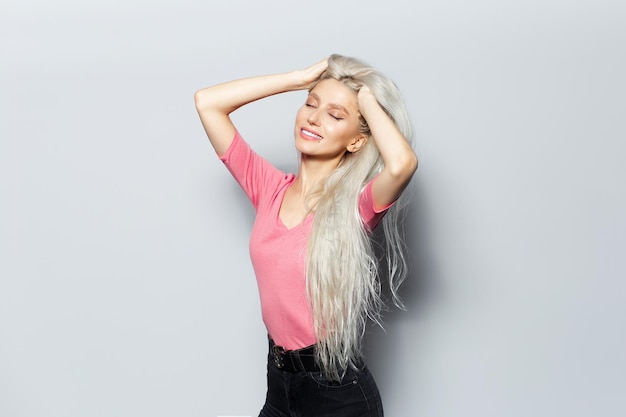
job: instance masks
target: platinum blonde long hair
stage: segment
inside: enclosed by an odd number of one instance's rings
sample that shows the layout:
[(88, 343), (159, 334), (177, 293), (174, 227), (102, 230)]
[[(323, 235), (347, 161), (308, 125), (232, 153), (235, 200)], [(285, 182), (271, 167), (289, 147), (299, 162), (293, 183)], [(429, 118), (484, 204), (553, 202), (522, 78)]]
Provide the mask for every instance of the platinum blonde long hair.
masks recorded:
[[(314, 221), (309, 239), (306, 275), (308, 296), (312, 311), (317, 342), (317, 359), (327, 377), (338, 380), (349, 366), (355, 367), (357, 359), (362, 356), (362, 340), (368, 319), (382, 327), (381, 309), (385, 306), (381, 296), (381, 284), (379, 278), (379, 262), (375, 253), (371, 233), (362, 222), (358, 206), (359, 196), (368, 182), (383, 169), (383, 162), (366, 122), (361, 118), (360, 131), (369, 136), (365, 145), (355, 153), (346, 153), (339, 165), (311, 197), (316, 200)], [(335, 54), (329, 57), (327, 69), (318, 80), (333, 78), (343, 83), (356, 93), (363, 85), (367, 85), (381, 106), (408, 140), (411, 141), (411, 126), (404, 102), (396, 85), (388, 78), (360, 60)], [(397, 290), (406, 276), (407, 266), (403, 251), (404, 245), (399, 232), (399, 221), (406, 205), (407, 195), (405, 191), (386, 214), (381, 223), (384, 234), (385, 261), (393, 303), (403, 309)]]

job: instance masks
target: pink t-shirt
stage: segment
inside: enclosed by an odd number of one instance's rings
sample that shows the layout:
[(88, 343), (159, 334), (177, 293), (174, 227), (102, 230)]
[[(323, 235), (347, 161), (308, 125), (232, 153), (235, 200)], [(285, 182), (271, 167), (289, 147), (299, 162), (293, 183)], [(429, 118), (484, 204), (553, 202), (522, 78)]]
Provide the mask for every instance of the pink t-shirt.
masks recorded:
[[(311, 230), (313, 215), (307, 216), (303, 222), (290, 229), (283, 224), (279, 217), (279, 212), (285, 192), (295, 179), (295, 175), (285, 173), (277, 169), (270, 163), (255, 153), (237, 132), (232, 143), (224, 155), (220, 157), (253, 204), (256, 211), (256, 216), (250, 239), (250, 254), (258, 285), (263, 320), (270, 336), (276, 344), (290, 350), (302, 348), (316, 343), (312, 317), (307, 299), (305, 273), (307, 246), (307, 240)], [(361, 194), (359, 205), (361, 216), (370, 229), (374, 229), (384, 215), (388, 207), (375, 211), (370, 180)]]

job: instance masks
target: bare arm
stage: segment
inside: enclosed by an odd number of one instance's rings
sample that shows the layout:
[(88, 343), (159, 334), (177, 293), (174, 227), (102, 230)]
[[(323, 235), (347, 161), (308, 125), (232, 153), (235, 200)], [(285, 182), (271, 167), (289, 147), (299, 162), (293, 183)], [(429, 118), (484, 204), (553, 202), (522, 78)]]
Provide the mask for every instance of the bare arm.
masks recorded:
[(228, 148), (234, 136), (235, 128), (229, 116), (235, 110), (253, 101), (273, 95), (285, 92), (306, 89), (316, 80), (327, 67), (327, 60), (325, 59), (304, 70), (295, 71), (279, 74), (260, 76), (236, 80), (201, 89), (195, 93), (195, 104), (204, 128), (210, 141), (218, 155), (223, 155)]
[(393, 202), (401, 193), (409, 182), (418, 165), (417, 157), (410, 144), (391, 119), (385, 112), (367, 86), (363, 86), (358, 93), (359, 110), (369, 126), (376, 145), (383, 159), (384, 167), (382, 171), (376, 178), (372, 186), (373, 197), (376, 208), (382, 208)]

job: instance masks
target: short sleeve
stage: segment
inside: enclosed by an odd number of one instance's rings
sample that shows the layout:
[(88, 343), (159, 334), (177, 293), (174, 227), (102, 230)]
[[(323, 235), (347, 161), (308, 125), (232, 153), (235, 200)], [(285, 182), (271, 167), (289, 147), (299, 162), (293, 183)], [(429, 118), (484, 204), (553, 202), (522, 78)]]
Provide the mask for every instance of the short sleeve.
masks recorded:
[(372, 187), (375, 176), (366, 185), (361, 193), (359, 200), (359, 212), (364, 223), (370, 231), (374, 230), (379, 223), (383, 218), (390, 207), (394, 206), (395, 201), (386, 206), (381, 209), (376, 209), (374, 203)]
[(246, 194), (256, 209), (259, 204), (259, 198), (269, 189), (275, 188), (277, 184), (284, 180), (286, 174), (276, 168), (266, 160), (255, 153), (243, 139), (237, 130), (234, 139), (224, 154), (219, 158), (225, 165)]

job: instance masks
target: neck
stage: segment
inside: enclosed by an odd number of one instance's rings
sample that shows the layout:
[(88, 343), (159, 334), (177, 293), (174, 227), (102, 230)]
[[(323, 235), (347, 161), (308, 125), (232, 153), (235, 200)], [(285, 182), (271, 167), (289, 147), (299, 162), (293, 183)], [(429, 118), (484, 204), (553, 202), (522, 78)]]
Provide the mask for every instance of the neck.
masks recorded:
[(330, 160), (322, 160), (310, 157), (306, 155), (301, 155), (298, 175), (292, 186), (303, 196), (307, 196), (311, 191), (315, 189), (318, 184), (331, 174), (338, 165), (342, 158), (340, 157)]

